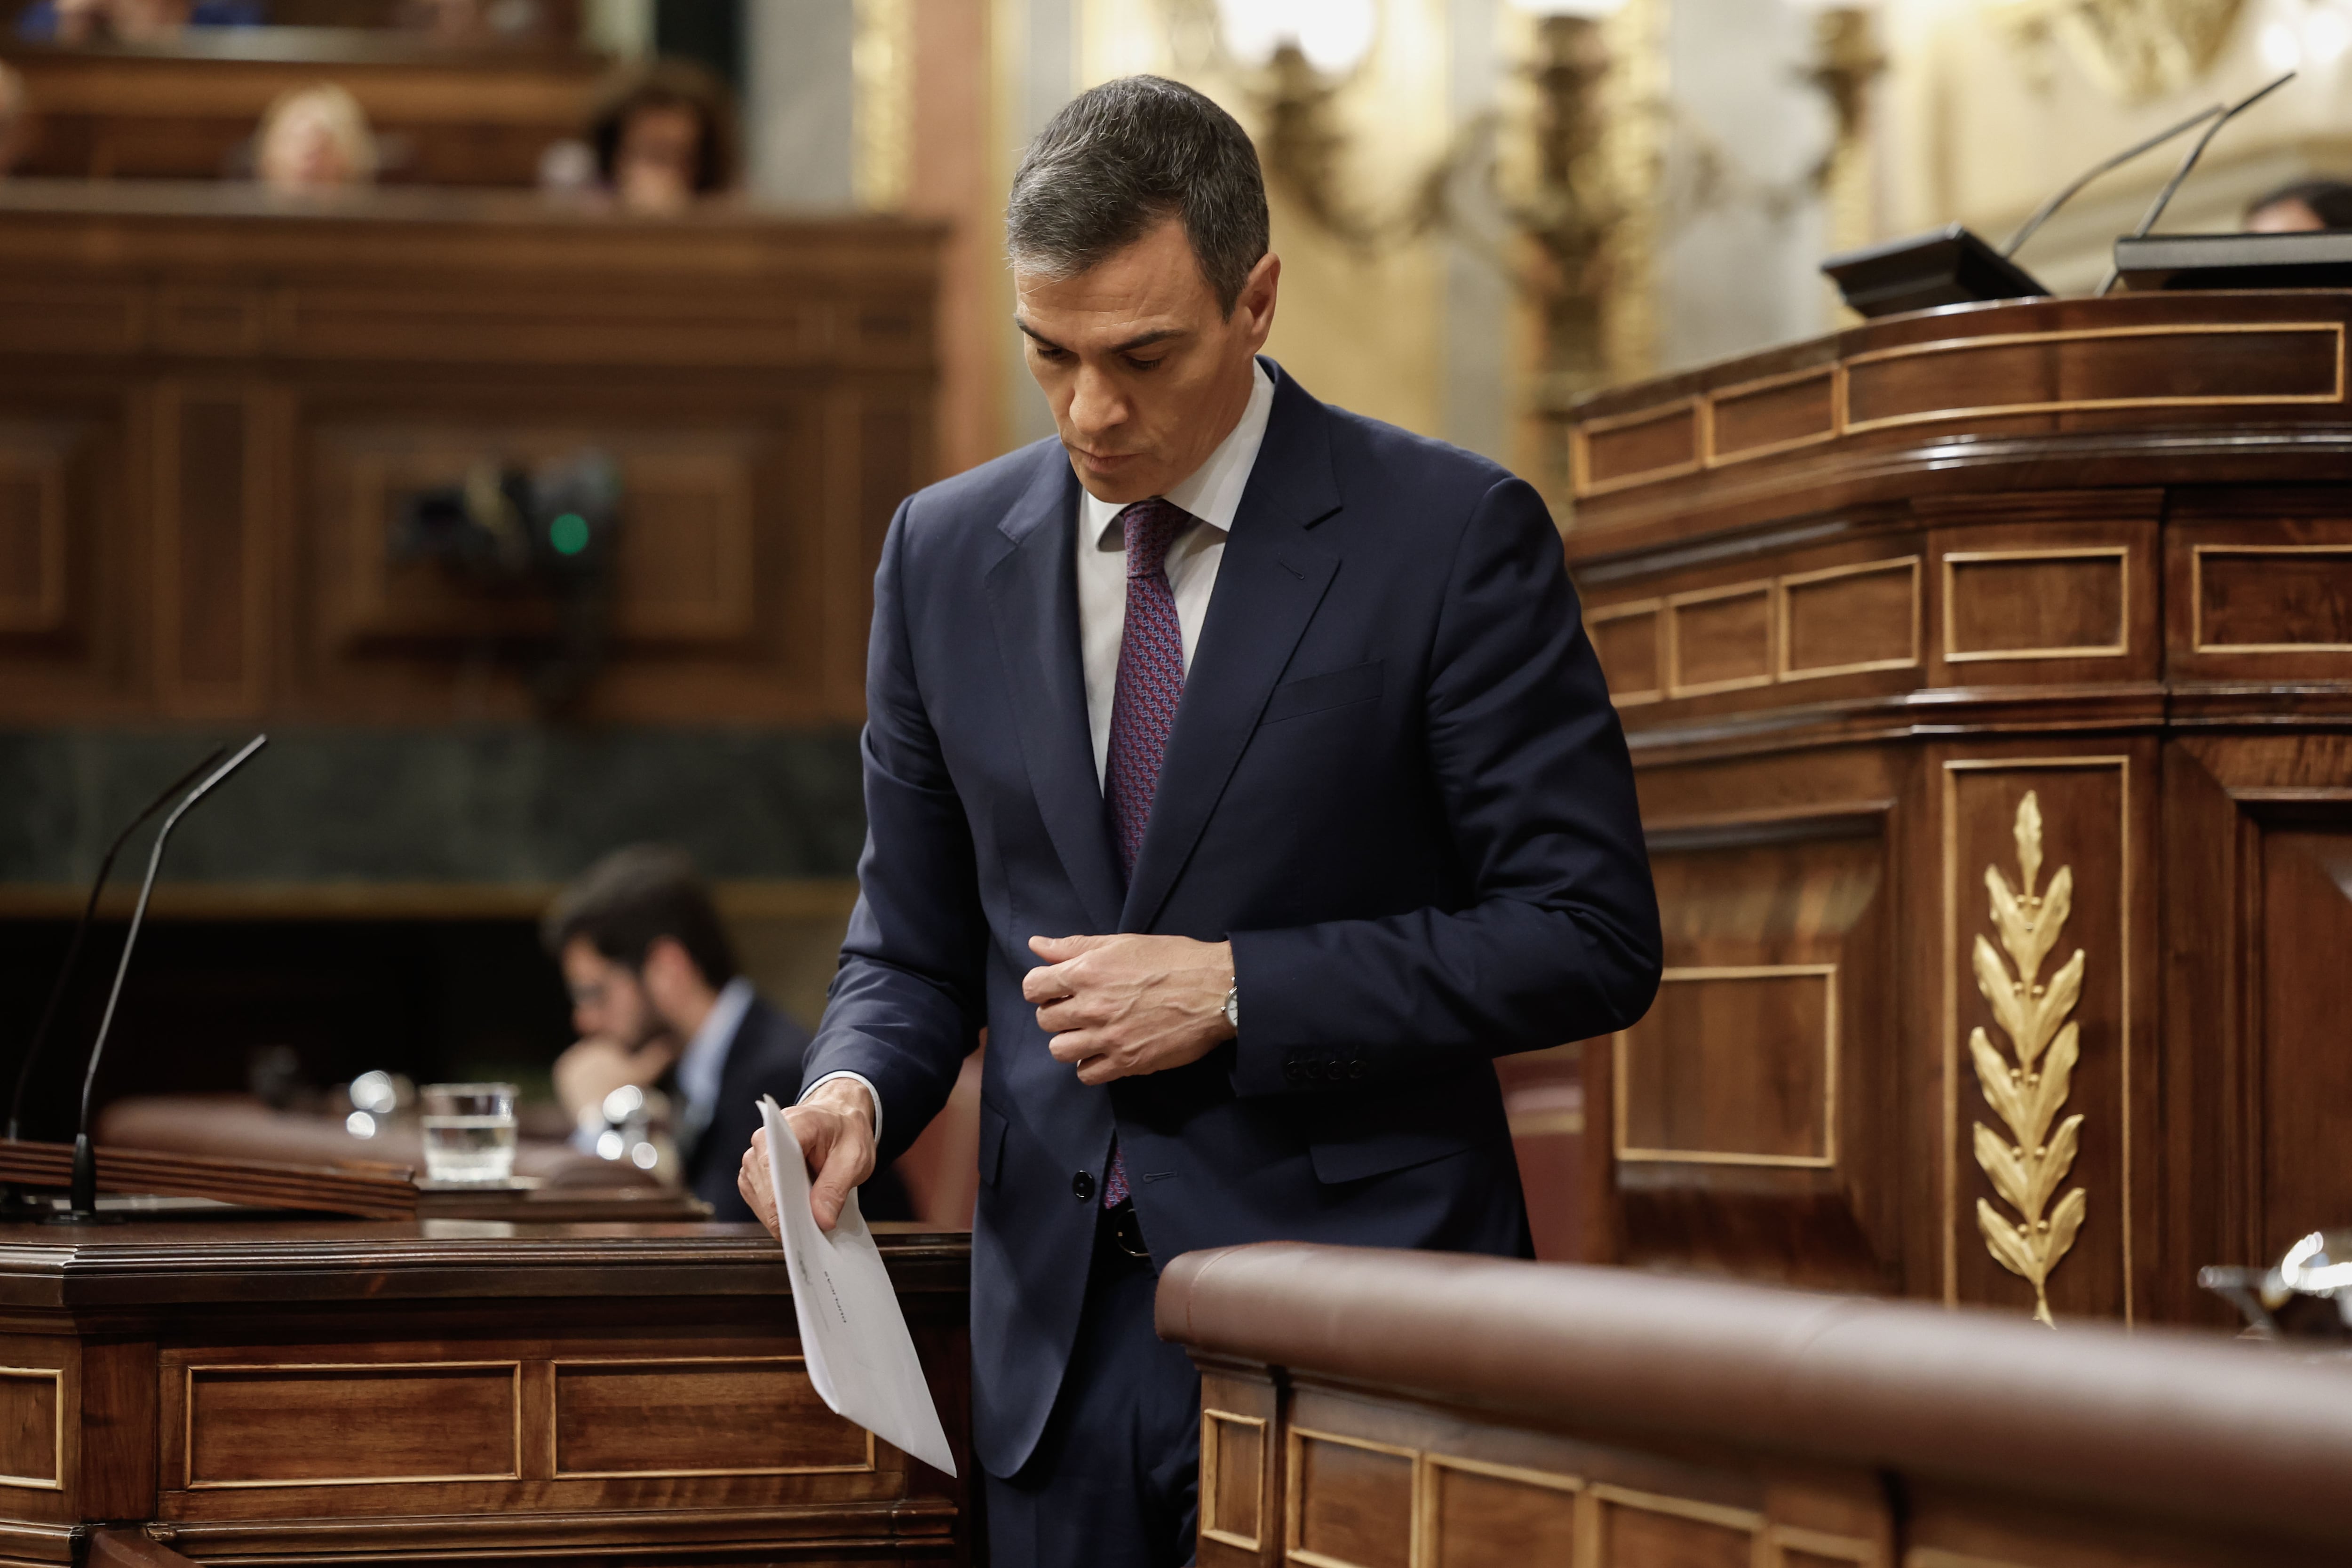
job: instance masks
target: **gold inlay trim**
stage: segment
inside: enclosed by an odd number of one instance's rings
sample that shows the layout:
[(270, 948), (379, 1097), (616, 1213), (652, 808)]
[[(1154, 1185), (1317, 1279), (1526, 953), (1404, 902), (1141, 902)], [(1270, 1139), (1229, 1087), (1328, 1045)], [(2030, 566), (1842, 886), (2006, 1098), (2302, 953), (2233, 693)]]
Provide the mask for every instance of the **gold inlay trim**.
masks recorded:
[[(1587, 1485), (1583, 1479), (1557, 1472), (1427, 1452), (1422, 1456), (1416, 1473), (1413, 1513), (1414, 1526), (1409, 1563), (1415, 1568), (1441, 1562), (1443, 1520), (1438, 1502), (1443, 1472), (1447, 1470), (1493, 1479), (1556, 1492), (1570, 1500), (1571, 1510)], [(1576, 1529), (1575, 1516), (1571, 1513), (1570, 1529)]]
[[(2200, 323), (2075, 329), (1957, 338), (1872, 350), (1822, 366), (1760, 377), (1622, 414), (1569, 425), (1571, 496), (1578, 500), (1810, 447), (1853, 434), (1906, 426), (1978, 418), (2137, 408), (2252, 406), (2340, 404), (2346, 401), (2347, 374), (2343, 322), (2296, 321), (2270, 322)], [(1859, 421), (1852, 416), (1852, 379), (1854, 369), (1897, 360), (1992, 348), (2141, 337), (2199, 337), (2283, 332), (2321, 334), (2332, 339), (2334, 379), (2329, 392), (2218, 395), (2163, 395), (2114, 398), (2069, 398), (1926, 409)], [(1826, 431), (1719, 454), (1714, 427), (1718, 404), (1823, 375), (1831, 379), (1831, 423)], [(1688, 410), (1694, 422), (1694, 459), (1597, 481), (1591, 479), (1587, 437), (1680, 415)]]
[[(2131, 614), (2130, 547), (2120, 545), (1949, 552), (1942, 555), (1944, 658), (1947, 664), (2118, 657), (2128, 654)], [(1954, 609), (1956, 590), (1955, 565), (2038, 560), (2111, 559), (2117, 562), (2118, 638), (2113, 643), (2012, 648), (1961, 650), (1957, 647)]]
[(53, 1461), (51, 1477), (44, 1478), (0, 1474), (0, 1486), (34, 1489), (59, 1491), (65, 1490), (66, 1438), (68, 1408), (65, 1394), (64, 1373), (62, 1369), (0, 1367), (0, 1379), (48, 1380), (53, 1391)]
[(1836, 1166), (1838, 1050), (1836, 964), (1821, 964), (1669, 967), (1661, 971), (1660, 984), (1712, 981), (1817, 977), (1822, 980), (1824, 1002), (1822, 1121), (1822, 1152), (1818, 1155), (1788, 1155), (1689, 1149), (1632, 1148), (1628, 1142), (1629, 1100), (1628, 1052), (1631, 1030), (1619, 1030), (1612, 1036), (1613, 1056), (1612, 1086), (1614, 1155), (1620, 1162), (1826, 1169)]
[[(1715, 390), (1705, 395), (1709, 409), (1703, 464), (1710, 469), (1796, 450), (1835, 439), (1842, 430), (1842, 395), (1843, 365), (1834, 363), (1749, 380)], [(1722, 405), (1818, 379), (1828, 384), (1830, 407), (1827, 424), (1819, 431), (1738, 448), (1727, 455), (1719, 448), (1717, 434)]]
[[(1589, 637), (1593, 627), (1645, 616), (1653, 617), (1652, 637), (1656, 683), (1649, 687), (1621, 692), (1612, 687), (1612, 703), (1620, 708), (1657, 702), (1664, 700), (1668, 655), (1666, 647), (1663, 598), (1654, 597), (1591, 607), (1584, 612), (1584, 621)], [(1604, 665), (1604, 679), (1609, 674)]]
[[(1667, 697), (1677, 699), (1772, 685), (1779, 661), (1776, 580), (1766, 578), (1669, 595), (1663, 601), (1664, 640), (1667, 659), (1664, 674)], [(1680, 613), (1687, 607), (1731, 599), (1760, 596), (1765, 600), (1764, 665), (1759, 674), (1690, 683), (1682, 679), (1683, 656)]]
[[(1266, 1516), (1266, 1418), (1204, 1408), (1198, 1494), (1200, 1500), (1201, 1537), (1245, 1551), (1258, 1552)], [(1214, 1441), (1207, 1440), (1210, 1429), (1227, 1426), (1255, 1428), (1260, 1436), (1261, 1458), (1254, 1479), (1255, 1500), (1252, 1512), (1256, 1531), (1247, 1535), (1225, 1528), (1218, 1509), (1223, 1457), (1223, 1436), (1221, 1431)]]
[(1765, 1544), (1770, 1568), (1787, 1568), (1790, 1552), (1801, 1552), (1809, 1556), (1856, 1563), (1864, 1568), (1876, 1568), (1883, 1557), (1878, 1543), (1866, 1539), (1776, 1523), (1766, 1527)]
[[(1363, 1564), (1302, 1547), (1303, 1500), (1301, 1483), (1305, 1444), (1309, 1441), (1327, 1443), (1406, 1460), (1417, 1478), (1421, 1455), (1413, 1448), (1294, 1425), (1287, 1429), (1286, 1449), (1286, 1511), (1284, 1542), (1286, 1560), (1310, 1568), (1366, 1568)], [(1421, 1510), (1417, 1489), (1408, 1495), (1409, 1539), (1419, 1534)]]
[(2231, 544), (2201, 543), (2191, 545), (2191, 578), (2189, 594), (2191, 618), (2190, 652), (2205, 654), (2352, 653), (2352, 643), (2302, 642), (2285, 643), (2232, 644), (2207, 643), (2204, 638), (2202, 575), (2206, 556), (2304, 555), (2332, 555), (2352, 557), (2352, 544)]
[(1948, 1305), (1958, 1304), (1958, 1171), (1957, 1140), (1959, 1114), (1958, 932), (1961, 890), (1958, 870), (1958, 782), (1961, 774), (2036, 771), (2116, 772), (2117, 782), (2118, 865), (2116, 877), (2117, 973), (2120, 1102), (2126, 1110), (2120, 1121), (2120, 1190), (2127, 1198), (2119, 1205), (2124, 1317), (2127, 1328), (2136, 1321), (2135, 1232), (2131, 1202), (2135, 1157), (2131, 956), (2133, 942), (2133, 835), (2131, 760), (2126, 754), (2095, 754), (1952, 759), (1943, 763), (1942, 808), (1945, 964), (1942, 1082), (1943, 1296)]
[(2065, 342), (2145, 337), (2194, 337), (2306, 332), (2329, 336), (2333, 341), (2334, 379), (2330, 391), (2317, 394), (2160, 395), (2110, 398), (2064, 398), (1922, 410), (1861, 420), (1853, 419), (1850, 407), (1841, 407), (1841, 435), (1962, 419), (2138, 408), (2253, 406), (2332, 404), (2345, 401), (2346, 374), (2342, 322), (2284, 321), (2275, 322), (2211, 323), (2074, 329), (2042, 332), (2004, 333), (1888, 347), (1851, 356), (1841, 363), (1849, 379), (1856, 368), (1896, 360), (2016, 346), (2047, 346)]
[(1695, 1521), (1753, 1534), (1762, 1530), (1766, 1521), (1761, 1512), (1752, 1510), (1633, 1489), (1606, 1483), (1594, 1483), (1588, 1491), (1601, 1505), (1623, 1507)]
[[(859, 1463), (834, 1465), (575, 1470), (563, 1468), (560, 1452), (551, 1453), (551, 1478), (558, 1480), (586, 1479), (671, 1479), (870, 1473), (877, 1468), (877, 1441), (871, 1431), (862, 1431), (865, 1458)], [(644, 1356), (568, 1358), (550, 1361), (548, 1411), (551, 1447), (560, 1439), (561, 1372), (572, 1367), (666, 1367), (698, 1365), (789, 1365), (805, 1368), (805, 1357), (797, 1355), (651, 1357)]]
[[(514, 1360), (299, 1363), (192, 1363), (183, 1366), (183, 1470), (184, 1489), (246, 1489), (417, 1484), (475, 1481), (518, 1480), (522, 1479), (522, 1362)], [(241, 1374), (274, 1373), (388, 1372), (411, 1371), (449, 1372), (506, 1368), (511, 1372), (512, 1468), (507, 1472), (199, 1481), (194, 1475), (194, 1386), (198, 1373)]]
[[(2016, 1224), (1981, 1197), (1977, 1204), (1979, 1228), (1993, 1258), (2034, 1287), (2037, 1321), (2052, 1326), (2045, 1282), (2071, 1248), (2087, 1211), (2087, 1192), (2077, 1186), (2047, 1207), (2076, 1160), (2084, 1115), (2076, 1113), (2052, 1126), (2068, 1094), (2079, 1053), (2079, 1026), (2069, 1016), (2080, 1000), (2085, 956), (2080, 948), (2043, 984), (2040, 973), (2072, 911), (2072, 867), (2060, 867), (2042, 893), (2035, 890), (2043, 858), (2042, 824), (2036, 791), (2028, 790), (2017, 809), (2013, 828), (2021, 879), (2014, 889), (1998, 866), (1987, 866), (1984, 878), (2000, 952), (1980, 932), (1972, 946), (1975, 981), (2015, 1054), (2015, 1064), (1993, 1047), (1984, 1027), (1973, 1028), (1968, 1045), (1981, 1091), (2010, 1134), (2006, 1142), (1980, 1121), (1974, 1123), (1974, 1157), (1999, 1196), (2021, 1217)], [(2015, 969), (2014, 978), (2000, 961), (2003, 951)]]
[[(1919, 664), (1922, 641), (1921, 557), (1916, 554), (1874, 560), (1782, 575), (1776, 580), (1778, 625), (1776, 678), (1782, 682), (1823, 679), (1841, 675), (1916, 668)], [(1853, 576), (1900, 571), (1908, 571), (1910, 607), (1909, 651), (1906, 657), (1859, 661), (1841, 665), (1793, 668), (1790, 661), (1793, 626), (1790, 590)]]
[[(1571, 490), (1574, 499), (1588, 499), (1621, 489), (1697, 472), (1704, 467), (1704, 455), (1711, 443), (1709, 400), (1701, 395), (1690, 395), (1625, 413), (1571, 424), (1569, 428)], [(1591, 478), (1590, 438), (1686, 416), (1692, 419), (1691, 456), (1687, 459), (1597, 481)]]

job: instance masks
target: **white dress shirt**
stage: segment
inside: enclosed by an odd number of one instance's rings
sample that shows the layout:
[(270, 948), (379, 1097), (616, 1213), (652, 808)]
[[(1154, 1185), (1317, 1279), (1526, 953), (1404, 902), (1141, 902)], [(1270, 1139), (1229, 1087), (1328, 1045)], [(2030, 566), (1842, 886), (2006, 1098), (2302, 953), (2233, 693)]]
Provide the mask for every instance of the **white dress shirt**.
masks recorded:
[[(1194, 472), (1165, 492), (1163, 498), (1198, 520), (1171, 541), (1164, 563), (1179, 616), (1184, 668), (1189, 677), (1226, 542), (1268, 426), (1276, 387), (1263, 363), (1254, 362), (1252, 393), (1235, 426)], [(1076, 542), (1078, 624), (1088, 721), (1098, 788), (1104, 780), (1128, 592), (1123, 531), (1118, 520), (1129, 503), (1103, 501), (1082, 489)], [(835, 1079), (848, 1078), (865, 1085), (875, 1107), (875, 1137), (881, 1136), (882, 1109), (878, 1091), (861, 1074), (836, 1070), (809, 1086), (802, 1099)]]

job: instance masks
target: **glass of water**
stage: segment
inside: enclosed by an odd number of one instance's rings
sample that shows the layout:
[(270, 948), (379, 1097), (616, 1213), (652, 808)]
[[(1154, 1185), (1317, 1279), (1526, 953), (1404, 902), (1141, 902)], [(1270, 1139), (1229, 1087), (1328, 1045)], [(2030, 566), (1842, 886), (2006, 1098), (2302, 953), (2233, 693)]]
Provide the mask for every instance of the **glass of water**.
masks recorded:
[(511, 1176), (517, 1149), (516, 1085), (504, 1083), (428, 1084), (419, 1091), (427, 1174), (433, 1181), (468, 1183), (505, 1182)]

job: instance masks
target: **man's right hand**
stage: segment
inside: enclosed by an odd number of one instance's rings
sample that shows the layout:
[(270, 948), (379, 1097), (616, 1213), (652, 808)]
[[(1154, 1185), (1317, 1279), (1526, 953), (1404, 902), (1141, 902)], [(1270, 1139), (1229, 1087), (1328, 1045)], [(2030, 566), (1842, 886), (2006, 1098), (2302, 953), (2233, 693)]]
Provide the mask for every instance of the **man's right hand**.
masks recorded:
[(648, 1089), (667, 1072), (678, 1056), (675, 1044), (664, 1036), (633, 1049), (609, 1038), (584, 1038), (564, 1051), (553, 1066), (553, 1080), (559, 1100), (576, 1125), (585, 1111), (600, 1111), (605, 1099), (613, 1091), (628, 1084)]
[[(811, 1179), (811, 1210), (819, 1227), (828, 1232), (834, 1228), (851, 1191), (865, 1182), (875, 1171), (874, 1104), (866, 1089), (854, 1079), (835, 1079), (784, 1112)], [(739, 1171), (739, 1189), (762, 1225), (772, 1234), (781, 1234), (772, 1196), (765, 1128), (756, 1131)]]

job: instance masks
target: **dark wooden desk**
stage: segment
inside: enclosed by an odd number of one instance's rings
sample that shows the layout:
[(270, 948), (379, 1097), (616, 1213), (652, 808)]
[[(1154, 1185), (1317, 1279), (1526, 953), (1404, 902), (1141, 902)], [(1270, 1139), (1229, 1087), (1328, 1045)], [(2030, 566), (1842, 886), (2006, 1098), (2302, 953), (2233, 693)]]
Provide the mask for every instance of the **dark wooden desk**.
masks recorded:
[[(756, 1227), (700, 1225), (518, 1226), (481, 1222), (304, 1223), (255, 1221), (0, 1230), (0, 1562), (63, 1564), (90, 1525), (129, 1522), (186, 1558), (281, 1563), (475, 1561), (772, 1563), (780, 1560), (961, 1561), (965, 1552), (963, 1488), (827, 1413), (802, 1370), (782, 1253)], [(912, 1232), (884, 1237), (884, 1249), (960, 1459), (968, 1423), (967, 1239)]]
[(1189, 1346), (1204, 1376), (1200, 1568), (2241, 1568), (2352, 1561), (2352, 1518), (2343, 1507), (2352, 1469), (2352, 1364), (2189, 1333), (2073, 1323), (2054, 1333), (2009, 1315), (1829, 1297), (1616, 1269), (1279, 1243), (1186, 1255), (1162, 1276), (1157, 1307), (1160, 1335)]
[[(2001, 1258), (2042, 1256), (2052, 1311), (2133, 1321), (2231, 1321), (2194, 1283), (2201, 1264), (2273, 1262), (2295, 1237), (2352, 1218), (2352, 1166), (2339, 1157), (2352, 1079), (2343, 1038), (2352, 986), (2352, 421), (2344, 356), (2352, 295), (2316, 291), (2059, 300), (1922, 312), (1601, 395), (1579, 407), (1571, 431), (1579, 497), (1568, 552), (1633, 748), (1664, 920), (1667, 972), (1657, 1005), (1637, 1028), (1587, 1050), (1589, 1103), (1611, 1131), (1592, 1257), (2032, 1310), (2036, 1289)], [(2028, 1068), (2055, 1090), (2049, 1116), (1988, 1098)], [(2009, 1004), (2030, 980), (2034, 1017)]]

